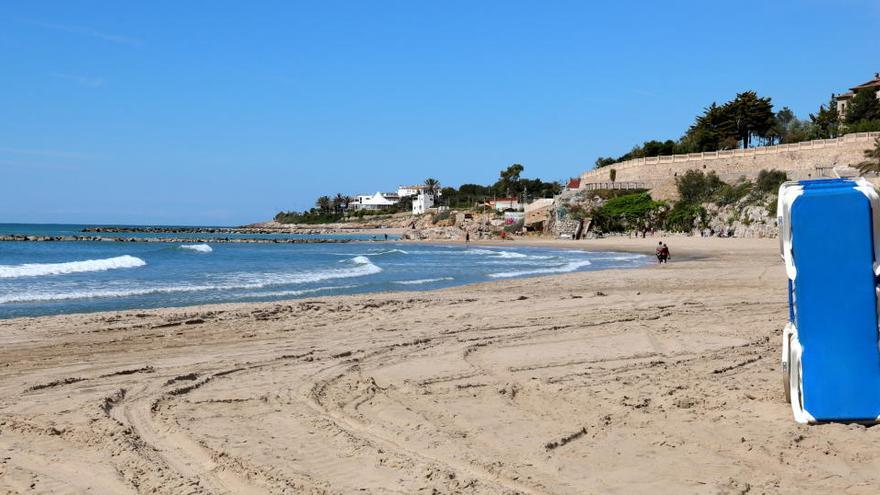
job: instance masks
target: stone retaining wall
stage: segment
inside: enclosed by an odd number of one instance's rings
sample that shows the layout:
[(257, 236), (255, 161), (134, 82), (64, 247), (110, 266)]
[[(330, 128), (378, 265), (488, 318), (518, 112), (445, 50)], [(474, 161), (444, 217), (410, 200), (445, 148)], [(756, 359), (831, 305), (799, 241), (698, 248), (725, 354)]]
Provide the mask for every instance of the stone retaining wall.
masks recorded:
[(791, 180), (824, 177), (835, 177), (834, 167), (852, 166), (864, 160), (864, 151), (872, 147), (875, 139), (880, 133), (861, 133), (847, 135), (840, 138), (741, 150), (655, 157), (632, 160), (585, 172), (581, 177), (581, 187), (586, 188), (591, 184), (610, 182), (610, 169), (616, 170), (616, 182), (641, 182), (648, 188), (653, 188), (671, 180), (689, 170), (714, 171), (722, 180), (733, 181), (742, 176), (753, 178), (762, 170), (776, 169), (787, 172)]

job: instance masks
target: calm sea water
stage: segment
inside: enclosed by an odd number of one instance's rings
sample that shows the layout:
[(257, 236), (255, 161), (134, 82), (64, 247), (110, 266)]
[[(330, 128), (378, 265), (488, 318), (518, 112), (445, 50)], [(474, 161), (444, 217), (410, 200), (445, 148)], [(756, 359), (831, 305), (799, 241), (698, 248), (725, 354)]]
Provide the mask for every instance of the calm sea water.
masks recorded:
[[(398, 242), (394, 239), (373, 242), (370, 235), (350, 236), (361, 241), (345, 244), (229, 244), (220, 243), (190, 244), (95, 242), (0, 242), (0, 318), (82, 312), (248, 301), (266, 301), (310, 296), (369, 292), (432, 289), (492, 280), (614, 268), (635, 268), (650, 262), (646, 255), (510, 246), (491, 248), (456, 245), (430, 245)], [(79, 233), (83, 225), (46, 225), (0, 224), (0, 234), (69, 235)]]

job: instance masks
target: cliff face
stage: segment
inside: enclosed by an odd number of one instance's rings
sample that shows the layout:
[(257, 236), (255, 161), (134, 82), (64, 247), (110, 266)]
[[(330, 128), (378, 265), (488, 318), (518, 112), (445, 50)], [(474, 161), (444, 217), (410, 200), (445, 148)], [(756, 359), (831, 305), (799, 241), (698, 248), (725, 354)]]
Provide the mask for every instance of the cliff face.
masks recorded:
[(775, 238), (779, 235), (776, 217), (765, 206), (756, 204), (739, 204), (720, 206), (708, 204), (703, 206), (707, 212), (708, 223), (706, 227), (695, 232), (705, 236), (713, 235), (715, 236), (745, 238)]

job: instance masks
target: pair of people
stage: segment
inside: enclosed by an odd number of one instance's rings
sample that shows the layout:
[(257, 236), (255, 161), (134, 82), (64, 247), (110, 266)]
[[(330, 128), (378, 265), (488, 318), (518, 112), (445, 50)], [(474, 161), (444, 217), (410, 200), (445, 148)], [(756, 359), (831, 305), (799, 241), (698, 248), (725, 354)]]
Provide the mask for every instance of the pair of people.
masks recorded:
[(664, 242), (659, 242), (656, 251), (656, 255), (658, 260), (658, 264), (667, 263), (670, 257), (670, 252), (668, 247)]

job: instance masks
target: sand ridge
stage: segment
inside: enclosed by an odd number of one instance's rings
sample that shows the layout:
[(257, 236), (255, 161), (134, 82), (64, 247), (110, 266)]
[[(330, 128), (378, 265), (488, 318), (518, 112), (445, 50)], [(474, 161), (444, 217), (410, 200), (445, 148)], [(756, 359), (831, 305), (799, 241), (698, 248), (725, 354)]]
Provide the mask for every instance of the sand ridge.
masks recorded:
[[(880, 430), (856, 425), (797, 426), (783, 400), (779, 362), (780, 332), (787, 316), (784, 273), (773, 241), (672, 239), (672, 264), (635, 270), (615, 270), (493, 282), (433, 291), (342, 296), (278, 302), (0, 320), (0, 491), (52, 493), (484, 493), (563, 494), (586, 493), (875, 493)], [(612, 239), (579, 243), (577, 247), (651, 252), (655, 239)]]

